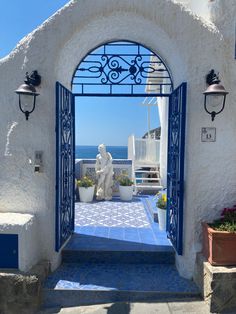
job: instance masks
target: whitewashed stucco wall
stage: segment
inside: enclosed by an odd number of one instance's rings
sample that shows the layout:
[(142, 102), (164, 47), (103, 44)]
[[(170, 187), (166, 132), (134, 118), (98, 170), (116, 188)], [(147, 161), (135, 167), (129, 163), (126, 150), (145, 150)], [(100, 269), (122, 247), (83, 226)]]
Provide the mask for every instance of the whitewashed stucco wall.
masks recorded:
[(175, 1), (184, 5), (190, 10), (196, 14), (202, 17), (207, 20), (211, 19), (210, 18), (210, 12), (209, 7), (211, 0), (175, 0)]
[[(236, 112), (234, 87), (231, 81), (236, 79), (230, 69), (235, 62), (230, 52), (230, 46), (215, 27), (205, 22), (172, 1), (140, 0), (81, 0), (71, 2), (22, 41), (10, 55), (0, 61), (0, 135), (0, 211), (35, 213), (39, 221), (38, 244), (41, 258), (51, 259), (54, 268), (59, 261), (59, 256), (54, 252), (55, 208), (55, 94), (54, 90), (56, 79), (69, 88), (75, 67), (90, 50), (107, 41), (126, 39), (144, 44), (162, 57), (170, 69), (176, 86), (185, 80), (188, 84), (188, 94), (186, 132), (185, 192), (184, 205), (184, 255), (177, 258), (177, 265), (181, 274), (186, 277), (192, 277), (196, 251), (200, 250), (200, 220), (209, 219), (225, 205), (233, 204), (236, 200), (236, 143), (234, 139), (236, 132), (236, 125), (233, 118)], [(204, 112), (202, 91), (206, 88), (204, 80), (205, 75), (212, 67), (220, 72), (223, 84), (230, 91), (225, 111), (212, 123), (209, 116)], [(35, 69), (43, 76), (37, 108), (27, 122), (17, 106), (17, 97), (13, 92), (22, 82), (26, 71), (31, 71)], [(200, 142), (200, 128), (214, 125), (217, 129), (217, 142), (208, 144)], [(35, 150), (44, 150), (44, 173), (35, 174), (29, 160), (34, 154)]]

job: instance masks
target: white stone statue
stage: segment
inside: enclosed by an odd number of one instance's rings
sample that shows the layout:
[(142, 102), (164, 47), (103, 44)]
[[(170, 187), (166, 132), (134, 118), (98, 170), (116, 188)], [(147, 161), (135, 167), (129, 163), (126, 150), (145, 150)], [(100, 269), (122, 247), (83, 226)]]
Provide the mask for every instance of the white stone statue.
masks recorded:
[(104, 144), (100, 144), (98, 147), (99, 154), (96, 157), (95, 171), (98, 178), (97, 189), (96, 196), (97, 200), (111, 200), (112, 198), (113, 173), (112, 157), (110, 153), (106, 151), (106, 147)]

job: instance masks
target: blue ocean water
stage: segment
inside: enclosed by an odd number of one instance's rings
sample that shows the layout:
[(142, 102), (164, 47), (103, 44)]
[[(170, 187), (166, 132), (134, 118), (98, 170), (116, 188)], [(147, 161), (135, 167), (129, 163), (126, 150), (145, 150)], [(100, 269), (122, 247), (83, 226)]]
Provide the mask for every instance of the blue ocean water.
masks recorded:
[[(88, 146), (76, 145), (75, 150), (75, 158), (82, 159), (95, 159), (98, 153), (98, 146)], [(106, 146), (107, 152), (111, 153), (113, 159), (127, 159), (128, 157), (128, 150), (127, 146)]]

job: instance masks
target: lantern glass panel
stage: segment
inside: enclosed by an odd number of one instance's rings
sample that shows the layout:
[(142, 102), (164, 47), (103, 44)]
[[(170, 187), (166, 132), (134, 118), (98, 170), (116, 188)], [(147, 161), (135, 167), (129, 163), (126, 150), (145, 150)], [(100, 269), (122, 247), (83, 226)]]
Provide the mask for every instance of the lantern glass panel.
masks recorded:
[(220, 110), (223, 104), (224, 98), (226, 96), (222, 95), (216, 94), (210, 94), (212, 95), (207, 95), (206, 100), (206, 105), (209, 111), (212, 106), (216, 112), (217, 109), (217, 111)]
[(33, 107), (34, 97), (33, 95), (21, 94), (20, 96), (21, 106), (23, 111), (31, 111)]

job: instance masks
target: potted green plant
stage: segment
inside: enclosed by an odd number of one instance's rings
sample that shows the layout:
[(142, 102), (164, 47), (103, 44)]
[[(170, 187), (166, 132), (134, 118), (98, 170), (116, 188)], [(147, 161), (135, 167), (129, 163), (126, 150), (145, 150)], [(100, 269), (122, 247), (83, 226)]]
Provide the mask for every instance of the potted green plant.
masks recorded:
[(133, 197), (133, 181), (128, 177), (129, 176), (124, 174), (120, 176), (119, 176), (117, 180), (119, 184), (119, 191), (121, 200), (126, 201), (131, 201)]
[(221, 218), (216, 220), (212, 223), (202, 223), (203, 229), (203, 254), (212, 265), (220, 266), (229, 265), (236, 265), (236, 205), (232, 206), (234, 207), (224, 208), (221, 214)]
[(94, 195), (95, 185), (93, 180), (87, 176), (83, 176), (80, 180), (77, 181), (77, 185), (79, 190), (79, 195), (81, 203), (82, 202), (92, 202)]
[(161, 193), (163, 194), (160, 194), (156, 203), (157, 208), (158, 212), (158, 217), (159, 229), (162, 230), (166, 230), (166, 220), (167, 210), (166, 212), (167, 206), (167, 198), (166, 193)]

